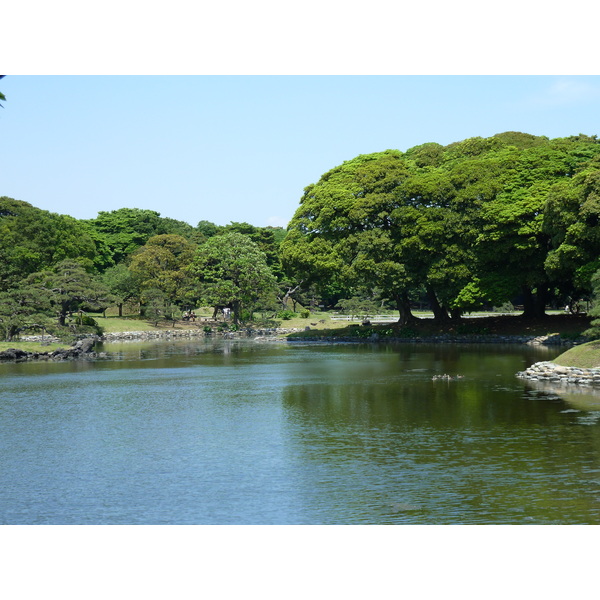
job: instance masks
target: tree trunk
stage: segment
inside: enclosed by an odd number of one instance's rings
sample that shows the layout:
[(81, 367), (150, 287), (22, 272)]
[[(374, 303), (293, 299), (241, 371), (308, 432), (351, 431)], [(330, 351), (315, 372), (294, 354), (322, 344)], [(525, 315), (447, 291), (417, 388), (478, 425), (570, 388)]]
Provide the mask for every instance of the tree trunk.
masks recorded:
[(455, 309), (450, 309), (450, 316), (451, 320), (460, 320), (462, 316), (462, 311), (457, 308), (453, 308)]
[(522, 316), (525, 318), (533, 318), (535, 313), (534, 308), (534, 303), (532, 291), (529, 287), (524, 286), (522, 290), (523, 296), (523, 304), (524, 308)]
[(530, 287), (523, 287), (524, 303), (524, 311), (522, 316), (525, 318), (542, 318), (546, 316), (545, 310), (548, 294), (548, 290), (547, 286), (542, 286), (537, 288), (536, 295), (532, 291)]
[(545, 310), (549, 295), (549, 290), (547, 284), (542, 286), (538, 286), (535, 297), (534, 304), (535, 316), (538, 318), (544, 318), (546, 315)]
[(117, 303), (118, 311), (118, 316), (121, 317), (122, 317), (122, 311), (123, 303), (119, 303), (118, 305)]
[(418, 320), (412, 313), (407, 293), (403, 293), (394, 297), (399, 314), (399, 318), (398, 323), (405, 325), (410, 322)]
[(238, 325), (239, 324), (241, 308), (241, 303), (238, 301), (233, 301), (231, 305), (233, 313), (233, 318), (234, 324)]
[(426, 290), (427, 297), (429, 301), (430, 307), (434, 315), (434, 321), (441, 322), (448, 321), (449, 317), (447, 312), (445, 308), (441, 306), (433, 289), (431, 286), (427, 285)]

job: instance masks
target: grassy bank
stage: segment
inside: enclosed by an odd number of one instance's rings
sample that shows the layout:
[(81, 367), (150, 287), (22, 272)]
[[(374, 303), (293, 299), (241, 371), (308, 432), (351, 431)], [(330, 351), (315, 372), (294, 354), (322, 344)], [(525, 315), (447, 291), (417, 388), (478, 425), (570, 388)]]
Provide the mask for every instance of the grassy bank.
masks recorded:
[(38, 342), (17, 341), (15, 342), (0, 342), (0, 352), (10, 349), (19, 349), (28, 352), (36, 353), (51, 352), (60, 348), (64, 348), (71, 344), (59, 343), (50, 343), (44, 345)]
[(600, 367), (600, 340), (596, 340), (585, 344), (574, 346), (556, 358), (553, 362), (559, 365), (568, 367), (589, 368), (595, 368)]

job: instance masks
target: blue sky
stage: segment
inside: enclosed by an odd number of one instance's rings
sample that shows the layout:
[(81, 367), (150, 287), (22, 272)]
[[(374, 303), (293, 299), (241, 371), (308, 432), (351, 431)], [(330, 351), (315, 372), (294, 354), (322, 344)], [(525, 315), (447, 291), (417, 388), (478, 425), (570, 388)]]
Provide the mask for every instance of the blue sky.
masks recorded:
[(318, 180), (325, 171), (355, 156), (392, 148), (403, 150), (427, 142), (446, 143), (513, 130), (554, 138), (581, 133), (600, 134), (600, 76), (37, 76), (14, 76), (0, 80), (0, 89), (7, 99), (0, 113), (0, 194), (23, 200), (44, 209), (81, 218), (94, 218), (98, 212), (127, 207), (147, 208), (194, 225), (202, 219), (221, 224), (243, 220), (259, 226), (285, 225), (295, 212), (304, 187)]

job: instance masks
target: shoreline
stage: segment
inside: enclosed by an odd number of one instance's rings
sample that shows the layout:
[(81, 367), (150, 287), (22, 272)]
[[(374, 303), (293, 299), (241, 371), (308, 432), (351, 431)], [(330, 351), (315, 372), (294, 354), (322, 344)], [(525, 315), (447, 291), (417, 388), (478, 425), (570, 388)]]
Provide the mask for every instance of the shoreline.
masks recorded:
[(426, 343), (431, 344), (442, 343), (461, 344), (459, 343), (513, 344), (559, 346), (569, 347), (583, 343), (587, 340), (579, 339), (563, 339), (560, 334), (554, 334), (538, 336), (530, 335), (467, 334), (460, 335), (444, 334), (430, 336), (412, 337), (384, 336), (374, 333), (367, 337), (351, 336), (300, 336), (296, 337), (292, 334), (287, 337), (287, 341), (294, 342), (344, 342), (361, 343), (378, 342), (401, 343)]
[(550, 361), (541, 361), (534, 364), (524, 371), (516, 373), (518, 378), (530, 381), (567, 384), (573, 384), (583, 386), (600, 386), (600, 368), (591, 368), (569, 367), (558, 365)]
[[(80, 359), (88, 360), (108, 357), (106, 352), (96, 353), (93, 348), (98, 343), (123, 342), (123, 341), (140, 342), (154, 340), (163, 340), (201, 338), (215, 338), (230, 339), (254, 337), (266, 341), (273, 341), (286, 340), (280, 337), (301, 330), (297, 329), (274, 328), (257, 330), (245, 329), (238, 331), (206, 332), (201, 329), (153, 331), (130, 331), (106, 333), (101, 336), (89, 336), (77, 341), (72, 346), (44, 352), (29, 351), (18, 348), (10, 348), (0, 353), (0, 362), (24, 362), (36, 360), (43, 360), (58, 361)], [(54, 338), (47, 336), (27, 336), (19, 341), (36, 342), (61, 343), (60, 338)]]
[[(0, 352), (0, 361), (24, 362), (34, 360), (44, 360), (61, 361), (65, 360), (107, 358), (107, 352), (94, 352), (94, 346), (99, 343), (121, 342), (125, 341), (140, 342), (154, 340), (190, 339), (194, 338), (233, 339), (252, 338), (256, 341), (263, 341), (300, 343), (385, 343), (474, 344), (510, 344), (560, 346), (568, 347), (582, 343), (582, 340), (564, 339), (558, 334), (538, 336), (528, 335), (456, 335), (444, 334), (435, 336), (413, 337), (388, 337), (373, 333), (368, 337), (346, 336), (297, 336), (293, 335), (305, 330), (296, 328), (242, 329), (238, 331), (208, 332), (197, 329), (153, 331), (128, 331), (107, 333), (101, 336), (90, 336), (76, 342), (70, 347), (46, 352), (34, 352), (13, 348)], [(59, 339), (39, 336), (27, 336), (26, 341), (45, 341), (60, 342)]]

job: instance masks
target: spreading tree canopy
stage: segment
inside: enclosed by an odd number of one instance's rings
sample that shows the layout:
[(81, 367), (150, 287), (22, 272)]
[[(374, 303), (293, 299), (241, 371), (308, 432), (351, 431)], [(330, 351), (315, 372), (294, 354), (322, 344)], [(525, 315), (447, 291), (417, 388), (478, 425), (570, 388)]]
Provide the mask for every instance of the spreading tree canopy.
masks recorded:
[(6, 197), (0, 197), (0, 289), (7, 289), (17, 284), (29, 274), (48, 268), (65, 259), (76, 259), (92, 269), (97, 250), (96, 246), (85, 225), (70, 216), (56, 214), (34, 207), (29, 203)]
[(188, 268), (194, 257), (196, 248), (196, 244), (189, 242), (181, 236), (172, 234), (165, 234), (151, 237), (146, 244), (135, 252), (132, 257), (129, 269), (142, 290), (151, 288), (159, 290), (173, 303), (182, 297), (189, 279)]
[(403, 152), (394, 150), (359, 156), (325, 173), (318, 182), (306, 188), (282, 246), (282, 260), (287, 274), (322, 287), (334, 284), (346, 289), (348, 298), (358, 286), (377, 287), (396, 302), (403, 322), (410, 320), (409, 294), (424, 293), (437, 319), (446, 319), (489, 302), (495, 304), (520, 298), (527, 315), (542, 315), (547, 301), (562, 289), (587, 287), (600, 247), (598, 194), (600, 143), (596, 138), (582, 135), (552, 140), (517, 132), (509, 132), (486, 138), (474, 138), (445, 146), (428, 143)]
[(252, 311), (275, 295), (277, 291), (277, 282), (267, 263), (266, 257), (257, 244), (245, 235), (235, 231), (214, 236), (198, 247), (195, 258), (190, 268), (190, 272), (200, 283), (203, 299), (206, 305), (216, 307), (228, 307), (232, 309), (235, 324), (240, 321), (242, 310)]

